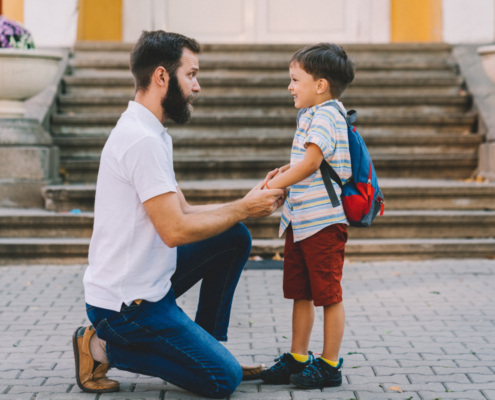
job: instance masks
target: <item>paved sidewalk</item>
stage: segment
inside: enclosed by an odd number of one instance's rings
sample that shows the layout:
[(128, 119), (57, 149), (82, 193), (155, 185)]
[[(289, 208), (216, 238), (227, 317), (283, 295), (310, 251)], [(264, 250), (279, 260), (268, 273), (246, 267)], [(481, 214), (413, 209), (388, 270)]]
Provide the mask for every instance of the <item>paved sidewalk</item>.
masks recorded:
[[(343, 346), (345, 384), (340, 388), (301, 392), (292, 386), (270, 386), (259, 382), (243, 383), (230, 399), (316, 400), (321, 399), (424, 399), (495, 399), (495, 260), (440, 260), (416, 262), (347, 263), (345, 267), (344, 294), (347, 316), (347, 325)], [(109, 375), (121, 381), (121, 393), (99, 395), (81, 393), (75, 382), (71, 335), (76, 327), (88, 323), (84, 310), (82, 279), (85, 266), (31, 266), (27, 267), (0, 267), (0, 400), (113, 399), (197, 399), (197, 397), (155, 378), (114, 370)], [(271, 365), (274, 357), (289, 350), (290, 340), (291, 302), (283, 299), (281, 291), (282, 271), (244, 271), (234, 303), (228, 347), (243, 363), (261, 362)], [(315, 352), (322, 351), (322, 315), (319, 309), (310, 348)], [(188, 315), (193, 315), (198, 293), (197, 287), (178, 300)], [(403, 393), (389, 388), (400, 387)]]

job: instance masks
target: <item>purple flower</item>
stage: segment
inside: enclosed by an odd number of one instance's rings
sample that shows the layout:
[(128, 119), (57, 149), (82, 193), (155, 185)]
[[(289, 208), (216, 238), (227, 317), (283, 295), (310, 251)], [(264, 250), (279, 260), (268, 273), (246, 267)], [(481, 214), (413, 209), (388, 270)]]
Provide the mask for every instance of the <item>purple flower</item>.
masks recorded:
[(10, 48), (31, 49), (35, 47), (30, 32), (24, 28), (21, 24), (7, 19), (7, 18), (0, 16), (0, 48)]

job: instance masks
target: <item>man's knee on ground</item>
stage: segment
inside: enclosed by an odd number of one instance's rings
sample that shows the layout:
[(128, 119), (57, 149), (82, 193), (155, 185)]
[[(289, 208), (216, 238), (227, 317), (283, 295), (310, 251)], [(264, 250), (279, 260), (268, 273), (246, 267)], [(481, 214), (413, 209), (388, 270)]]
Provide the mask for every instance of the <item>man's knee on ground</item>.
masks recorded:
[(223, 373), (224, 379), (221, 380), (221, 384), (218, 386), (218, 380), (215, 380), (216, 386), (215, 392), (212, 394), (212, 398), (224, 398), (232, 394), (238, 387), (242, 380), (242, 369), (240, 365), (236, 362), (236, 364), (230, 363), (226, 363), (225, 369)]

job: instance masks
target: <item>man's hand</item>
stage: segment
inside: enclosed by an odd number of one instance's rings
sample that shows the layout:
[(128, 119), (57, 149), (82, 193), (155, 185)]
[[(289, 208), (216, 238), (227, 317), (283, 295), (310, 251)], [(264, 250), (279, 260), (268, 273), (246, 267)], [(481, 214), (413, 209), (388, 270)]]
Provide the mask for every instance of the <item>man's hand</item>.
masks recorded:
[[(271, 215), (284, 202), (280, 200), (284, 197), (284, 190), (280, 189), (268, 190), (269, 189), (261, 190), (265, 183), (265, 181), (259, 183), (240, 201), (242, 206), (246, 213), (246, 218), (257, 218)], [(270, 172), (267, 176), (267, 178), (276, 174), (276, 170)]]

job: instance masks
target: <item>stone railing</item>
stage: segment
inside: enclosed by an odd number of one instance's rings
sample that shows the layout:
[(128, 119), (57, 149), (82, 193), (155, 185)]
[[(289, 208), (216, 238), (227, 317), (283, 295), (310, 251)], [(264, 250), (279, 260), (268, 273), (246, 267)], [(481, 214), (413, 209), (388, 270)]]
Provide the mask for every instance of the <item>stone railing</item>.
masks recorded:
[(491, 181), (495, 181), (495, 84), (490, 80), (483, 67), (481, 58), (477, 51), (479, 45), (458, 45), (454, 47), (453, 54), (457, 61), (463, 76), (466, 82), (467, 88), (473, 97), (473, 106), (479, 115), (479, 121), (478, 132), (484, 134), (485, 138), (485, 142), (480, 146), (479, 155), (479, 165), (477, 173), (480, 176)]

